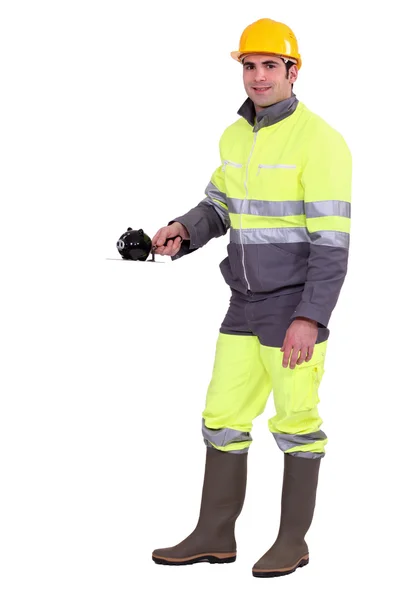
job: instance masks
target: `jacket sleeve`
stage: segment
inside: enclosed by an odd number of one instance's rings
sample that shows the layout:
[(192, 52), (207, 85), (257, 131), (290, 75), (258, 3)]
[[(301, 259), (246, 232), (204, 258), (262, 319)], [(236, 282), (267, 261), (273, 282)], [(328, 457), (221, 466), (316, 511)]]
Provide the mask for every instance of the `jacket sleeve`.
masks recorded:
[(302, 179), (305, 206), (306, 224), (311, 243), (305, 287), (300, 302), (291, 318), (305, 317), (315, 320), (321, 325), (327, 327), (333, 310), (337, 302), (347, 271), (349, 244), (350, 224), (352, 161), (350, 152), (342, 136), (335, 130), (329, 127), (313, 137), (303, 170)]
[(200, 248), (213, 238), (219, 237), (226, 234), (230, 226), (230, 222), (226, 197), (224, 175), (221, 165), (213, 174), (210, 181), (205, 190), (206, 198), (193, 208), (183, 215), (172, 220), (167, 224), (169, 225), (175, 222), (179, 222), (183, 224), (189, 232), (190, 240), (183, 240), (180, 251), (171, 260), (175, 260)]

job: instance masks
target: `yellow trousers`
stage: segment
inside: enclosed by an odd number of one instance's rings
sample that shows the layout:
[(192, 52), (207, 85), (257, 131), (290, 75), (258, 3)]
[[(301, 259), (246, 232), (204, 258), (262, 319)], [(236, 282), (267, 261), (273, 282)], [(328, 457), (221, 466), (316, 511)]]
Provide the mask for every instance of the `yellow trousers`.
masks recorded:
[(206, 443), (222, 451), (230, 451), (238, 453), (247, 452), (252, 440), (250, 433), (255, 418), (263, 413), (272, 390), (276, 413), (269, 421), (269, 428), (282, 451), (308, 458), (320, 458), (328, 439), (320, 428), (322, 421), (318, 412), (319, 395), (318, 390), (324, 371), (324, 364), (327, 340), (315, 345), (312, 360), (297, 366), (293, 369), (282, 367), (283, 354), (278, 347), (270, 347), (261, 344), (258, 337), (254, 335), (238, 335), (219, 333), (212, 376), (208, 389), (205, 408), (203, 412), (203, 435)]

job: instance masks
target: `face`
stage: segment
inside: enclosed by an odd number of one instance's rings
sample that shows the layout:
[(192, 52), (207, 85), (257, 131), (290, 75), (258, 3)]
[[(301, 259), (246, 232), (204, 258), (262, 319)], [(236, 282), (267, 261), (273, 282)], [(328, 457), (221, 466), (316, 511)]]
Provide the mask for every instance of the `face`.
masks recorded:
[(287, 79), (286, 66), (282, 59), (274, 55), (258, 54), (246, 56), (243, 62), (243, 76), (244, 86), (247, 94), (254, 103), (257, 112), (264, 108), (280, 101), (291, 97), (292, 91), (291, 84), (295, 82), (299, 71), (295, 65), (290, 68), (289, 75)]

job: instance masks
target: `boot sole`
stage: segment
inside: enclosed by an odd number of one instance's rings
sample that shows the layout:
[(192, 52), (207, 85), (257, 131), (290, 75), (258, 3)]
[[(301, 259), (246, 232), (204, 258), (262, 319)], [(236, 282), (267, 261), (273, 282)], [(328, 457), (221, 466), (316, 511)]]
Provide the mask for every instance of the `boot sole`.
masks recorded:
[(254, 577), (258, 577), (267, 578), (278, 577), (290, 574), (296, 571), (297, 568), (303, 567), (309, 564), (309, 557), (305, 556), (294, 566), (287, 569), (269, 570), (255, 569), (251, 570)]
[(189, 565), (198, 563), (203, 562), (207, 562), (213, 564), (219, 564), (230, 563), (235, 562), (236, 558), (236, 554), (232, 553), (218, 553), (214, 554), (201, 554), (184, 558), (170, 559), (152, 554), (153, 561), (157, 564), (173, 566), (178, 566)]

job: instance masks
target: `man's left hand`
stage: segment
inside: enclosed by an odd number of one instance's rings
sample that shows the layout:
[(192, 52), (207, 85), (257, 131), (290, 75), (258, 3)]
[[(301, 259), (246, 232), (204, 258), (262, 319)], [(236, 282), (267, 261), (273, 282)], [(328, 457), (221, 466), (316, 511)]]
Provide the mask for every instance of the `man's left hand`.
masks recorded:
[(283, 356), (282, 366), (286, 368), (289, 365), (292, 370), (297, 365), (301, 365), (304, 361), (308, 362), (311, 360), (318, 334), (318, 326), (316, 321), (303, 317), (297, 317), (291, 324), (287, 330), (286, 335), (280, 351), (284, 353)]

